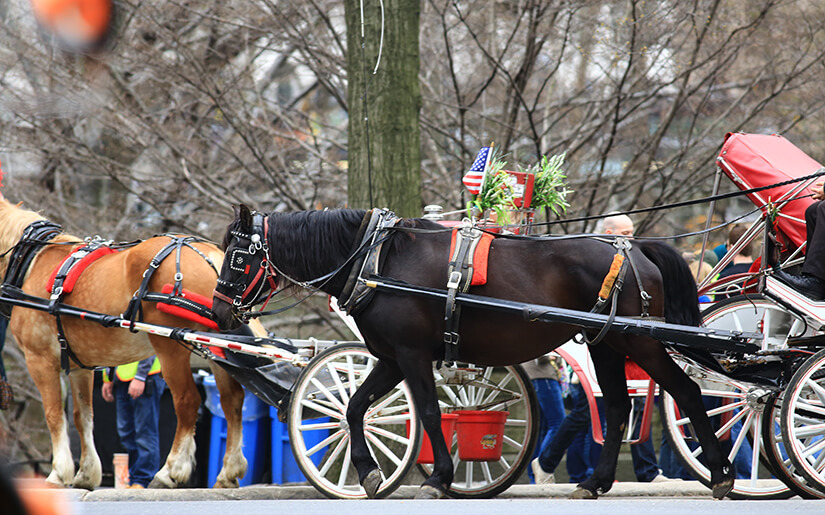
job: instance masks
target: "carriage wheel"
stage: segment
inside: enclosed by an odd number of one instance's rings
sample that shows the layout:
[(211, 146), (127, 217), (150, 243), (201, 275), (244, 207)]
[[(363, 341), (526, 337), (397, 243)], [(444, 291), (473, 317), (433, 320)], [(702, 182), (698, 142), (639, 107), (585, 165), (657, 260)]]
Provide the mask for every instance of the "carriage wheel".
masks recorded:
[(798, 473), (805, 478), (809, 486), (816, 488), (825, 494), (825, 350), (821, 350), (804, 362), (794, 375), (784, 393), (781, 420), (781, 430), (788, 454)]
[[(295, 384), (289, 411), (289, 428), (290, 444), (298, 465), (311, 484), (328, 497), (352, 499), (366, 498), (366, 493), (359, 484), (356, 470), (351, 461), (349, 428), (346, 421), (346, 411), (349, 400), (377, 362), (362, 344), (339, 344), (324, 351), (312, 359)], [(421, 432), (411, 394), (403, 381), (387, 395), (375, 401), (365, 416), (364, 425), (367, 442), (373, 457), (378, 464), (383, 480), (377, 494), (378, 498), (388, 496), (399, 486), (414, 463), (420, 446)], [(411, 425), (408, 436), (406, 423), (411, 420), (417, 421)]]
[[(728, 457), (732, 463), (747, 441), (751, 447), (751, 469), (739, 472), (746, 478), (737, 479), (729, 497), (737, 499), (779, 499), (791, 497), (795, 493), (780, 480), (775, 479), (767, 464), (759, 466), (766, 453), (762, 437), (762, 426), (765, 421), (766, 404), (771, 392), (748, 383), (733, 380), (680, 360), (675, 356), (685, 370), (700, 386), (708, 408), (707, 413), (718, 428), (716, 432), (725, 447), (729, 447)], [(781, 348), (789, 335), (797, 335), (807, 329), (801, 321), (776, 304), (758, 295), (748, 295), (727, 299), (716, 304), (702, 314), (706, 327), (766, 333), (769, 347)], [(663, 429), (679, 459), (692, 475), (706, 485), (710, 486), (710, 474), (688, 418), (681, 413), (670, 395), (664, 392), (661, 399)], [(738, 422), (742, 426), (738, 438), (733, 438), (731, 428)]]
[(798, 474), (794, 465), (788, 456), (781, 431), (781, 414), (782, 402), (781, 397), (773, 394), (768, 401), (765, 411), (766, 415), (763, 424), (763, 433), (762, 437), (764, 444), (765, 455), (772, 469), (778, 478), (782, 480), (789, 488), (801, 497), (806, 499), (825, 498), (825, 494), (807, 484), (805, 478)]
[[(491, 498), (506, 490), (521, 477), (532, 458), (539, 430), (539, 411), (537, 398), (529, 378), (520, 366), (484, 367), (479, 374), (462, 380), (447, 379), (448, 371), (443, 374), (436, 369), (436, 383), (439, 389), (439, 402), (442, 413), (460, 410), (505, 410), (510, 413), (505, 424), (505, 432), (502, 457), (497, 461), (464, 462), (459, 459), (457, 436), (453, 435), (450, 450), (453, 457), (455, 476), (450, 489), (450, 496), (458, 498)], [(433, 465), (421, 464), (420, 469), (425, 476), (430, 476)]]

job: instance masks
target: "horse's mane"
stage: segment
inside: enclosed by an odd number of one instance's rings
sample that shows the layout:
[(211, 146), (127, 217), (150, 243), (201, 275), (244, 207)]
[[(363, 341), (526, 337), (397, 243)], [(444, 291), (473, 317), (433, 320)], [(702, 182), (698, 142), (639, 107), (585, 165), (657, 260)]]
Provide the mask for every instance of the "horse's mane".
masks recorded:
[[(301, 281), (313, 279), (326, 274), (334, 270), (350, 257), (360, 243), (356, 238), (367, 211), (355, 209), (336, 209), (319, 211), (302, 211), (286, 213), (269, 213), (269, 249), (272, 260), (277, 263), (282, 272), (294, 279)], [(391, 235), (384, 252), (394, 253), (402, 250), (406, 243), (413, 239), (414, 235), (399, 231)], [(240, 230), (240, 219), (236, 218), (228, 227), (223, 242), (224, 251), (231, 241), (231, 231)], [(427, 220), (413, 219), (403, 219), (398, 225), (404, 227), (412, 227), (426, 225)]]
[(298, 280), (314, 279), (335, 270), (348, 258), (353, 250), (354, 240), (366, 211), (346, 209), (333, 210), (290, 212), (269, 214), (269, 231), (270, 253), (272, 259), (282, 267), (282, 272)]

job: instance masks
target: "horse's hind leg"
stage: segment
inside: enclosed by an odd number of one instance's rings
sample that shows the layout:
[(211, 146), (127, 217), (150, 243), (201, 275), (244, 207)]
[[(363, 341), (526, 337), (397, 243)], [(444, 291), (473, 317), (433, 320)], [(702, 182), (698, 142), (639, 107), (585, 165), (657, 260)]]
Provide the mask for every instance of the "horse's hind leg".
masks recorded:
[(359, 482), (365, 490), (369, 498), (375, 498), (382, 481), (378, 466), (372, 457), (367, 444), (364, 431), (364, 417), (372, 402), (388, 393), (392, 388), (400, 382), (403, 376), (400, 370), (396, 364), (387, 360), (379, 360), (362, 384), (351, 398), (348, 405), (346, 417), (350, 428), (351, 454), (351, 459), (358, 473)]
[(638, 364), (663, 388), (673, 397), (680, 409), (687, 414), (698, 438), (711, 473), (711, 485), (714, 498), (721, 499), (732, 490), (734, 483), (734, 476), (731, 465), (724, 453), (709, 420), (702, 400), (700, 387), (686, 375), (684, 371), (672, 360), (661, 343), (654, 340), (646, 340), (652, 343), (648, 345), (638, 345), (628, 348), (628, 356)]
[(177, 426), (173, 442), (165, 463), (149, 484), (149, 488), (173, 488), (186, 484), (194, 467), (195, 457), (195, 443), (194, 436), (198, 410), (201, 398), (193, 379), (190, 364), (190, 352), (178, 344), (161, 337), (150, 336), (160, 362), (162, 374), (172, 395), (177, 419)]
[(402, 352), (407, 349), (399, 349), (398, 355), (399, 365), (403, 372), (416, 404), (422, 424), (431, 441), (434, 461), (432, 474), (424, 482), (416, 495), (417, 499), (443, 498), (447, 493), (454, 477), (453, 463), (441, 428), (441, 415), (438, 403), (438, 398), (434, 380), (432, 362), (428, 356), (422, 357), (414, 352)]
[(589, 348), (595, 368), (596, 375), (604, 397), (607, 426), (603, 447), (597, 464), (591, 477), (579, 484), (577, 489), (573, 494), (573, 498), (596, 498), (599, 493), (604, 493), (610, 490), (614, 481), (619, 453), (631, 405), (627, 390), (624, 367), (625, 357), (603, 343)]
[(80, 488), (93, 489), (100, 485), (102, 477), (101, 463), (94, 444), (93, 433), (93, 372), (89, 370), (77, 369), (71, 372), (69, 376), (71, 385), (73, 400), (73, 417), (80, 438), (81, 452), (78, 471), (74, 478), (73, 487)]
[(217, 477), (214, 488), (238, 488), (239, 480), (245, 476), (248, 464), (242, 450), (242, 411), (244, 400), (244, 391), (241, 385), (235, 381), (224, 369), (212, 363), (211, 368), (216, 380), (216, 385), (219, 390), (221, 405), (227, 422), (226, 445), (222, 468)]

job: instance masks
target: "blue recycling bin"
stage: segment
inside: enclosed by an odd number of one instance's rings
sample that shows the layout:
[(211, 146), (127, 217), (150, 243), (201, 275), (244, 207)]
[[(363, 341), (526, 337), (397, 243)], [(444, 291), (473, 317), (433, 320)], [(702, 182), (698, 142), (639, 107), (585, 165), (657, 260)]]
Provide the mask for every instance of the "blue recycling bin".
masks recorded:
[[(279, 421), (276, 407), (269, 407), (271, 422), (271, 463), (272, 483), (279, 484), (305, 482), (306, 478), (299, 467), (291, 449), (287, 424)], [(304, 433), (304, 439), (307, 449), (311, 449), (329, 436), (329, 430), (315, 430)], [(327, 445), (312, 455), (311, 460), (317, 467), (327, 450)], [(311, 420), (313, 424), (327, 422), (329, 421), (329, 417)]]
[[(243, 453), (248, 463), (247, 473), (239, 482), (240, 487), (261, 483), (267, 469), (270, 443), (269, 428), (268, 405), (257, 398), (254, 394), (246, 390), (242, 411), (242, 443)], [(215, 381), (214, 376), (205, 376), (203, 383), (206, 395), (205, 404), (212, 416), (209, 456), (208, 476), (208, 487), (213, 486), (222, 467), (226, 444), (227, 424), (220, 403), (220, 398)]]

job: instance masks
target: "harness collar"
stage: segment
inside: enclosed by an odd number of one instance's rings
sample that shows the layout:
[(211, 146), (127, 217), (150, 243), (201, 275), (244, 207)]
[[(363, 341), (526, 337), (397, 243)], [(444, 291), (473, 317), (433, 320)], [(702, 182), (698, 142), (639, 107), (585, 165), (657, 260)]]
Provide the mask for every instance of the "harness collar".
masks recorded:
[[(54, 238), (62, 232), (62, 226), (48, 220), (43, 219), (34, 221), (26, 227), (21, 238), (15, 246), (10, 249), (11, 254), (2, 285), (8, 285), (20, 288), (29, 268), (38, 252)], [(1, 305), (0, 312), (3, 316), (10, 317), (12, 305)]]

